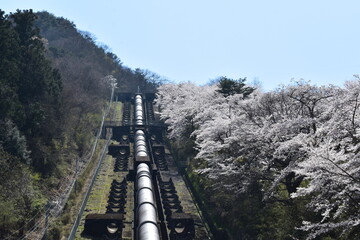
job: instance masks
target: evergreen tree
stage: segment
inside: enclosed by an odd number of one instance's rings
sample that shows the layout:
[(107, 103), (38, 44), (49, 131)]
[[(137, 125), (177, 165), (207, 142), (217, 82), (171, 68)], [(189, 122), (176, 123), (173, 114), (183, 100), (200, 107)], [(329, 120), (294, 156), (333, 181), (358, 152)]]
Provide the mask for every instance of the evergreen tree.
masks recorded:
[(18, 86), (18, 98), (25, 108), (25, 112), (26, 118), (24, 124), (20, 124), (22, 128), (29, 136), (33, 136), (41, 130), (41, 125), (45, 123), (46, 118), (45, 113), (47, 103), (57, 103), (61, 90), (61, 80), (59, 72), (57, 70), (53, 69), (50, 63), (45, 57), (45, 49), (39, 33), (40, 32), (38, 28), (33, 25), (37, 17), (31, 10), (26, 10), (22, 11), (18, 10), (15, 14), (10, 15), (11, 20), (15, 23), (14, 29), (19, 37), (20, 48), (21, 52), (20, 61), (20, 80)]
[(19, 40), (18, 36), (12, 27), (10, 21), (8, 21), (8, 16), (4, 12), (0, 10), (0, 78), (0, 119), (11, 118), (18, 118), (22, 115), (21, 106), (19, 102), (17, 93), (18, 85), (20, 77), (19, 60), (20, 55)]
[(246, 82), (246, 78), (235, 80), (229, 78), (223, 77), (222, 77), (218, 79), (219, 90), (216, 91), (220, 93), (225, 97), (236, 94), (243, 94), (244, 99), (245, 98), (252, 93), (255, 89), (251, 87), (246, 87), (245, 80)]

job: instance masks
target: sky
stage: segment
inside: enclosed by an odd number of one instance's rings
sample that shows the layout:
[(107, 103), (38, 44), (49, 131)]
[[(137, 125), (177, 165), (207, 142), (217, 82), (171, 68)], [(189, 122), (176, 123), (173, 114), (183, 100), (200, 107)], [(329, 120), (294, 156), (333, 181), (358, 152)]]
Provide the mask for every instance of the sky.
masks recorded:
[(45, 10), (57, 16), (66, 18), (75, 23), (78, 29), (90, 32), (96, 37), (97, 41), (105, 44), (120, 58), (124, 65), (133, 68), (147, 69), (175, 82), (184, 82), (189, 81), (202, 84), (222, 76), (235, 79), (247, 77), (247, 83), (260, 82), (263, 89), (267, 91), (275, 89), (282, 84), (290, 84), (291, 80), (303, 79), (317, 85), (332, 84), (342, 86), (345, 81), (354, 79), (354, 74), (360, 74), (360, 1), (356, 0), (251, 0), (114, 0), (105, 0), (101, 1), (87, 0), (0, 0), (0, 8), (7, 13), (22, 9)]

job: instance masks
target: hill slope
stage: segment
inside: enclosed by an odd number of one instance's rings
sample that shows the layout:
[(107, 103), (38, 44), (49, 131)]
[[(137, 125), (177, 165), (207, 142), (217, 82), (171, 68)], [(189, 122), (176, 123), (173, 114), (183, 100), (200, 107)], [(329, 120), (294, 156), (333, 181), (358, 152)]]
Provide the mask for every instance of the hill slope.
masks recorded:
[[(38, 219), (44, 216), (46, 202), (57, 195), (66, 178), (72, 177), (76, 159), (84, 158), (89, 151), (100, 122), (106, 102), (110, 96), (109, 74), (117, 78), (118, 91), (132, 91), (139, 86), (150, 91), (154, 90), (160, 79), (156, 74), (138, 69), (134, 71), (124, 66), (116, 55), (98, 46), (88, 33), (79, 31), (73, 23), (63, 18), (58, 18), (47, 12), (34, 13), (30, 10), (19, 11), (7, 15), (0, 10), (0, 173), (0, 239), (17, 239), (31, 229)], [(156, 76), (152, 82), (148, 82), (149, 76)]]

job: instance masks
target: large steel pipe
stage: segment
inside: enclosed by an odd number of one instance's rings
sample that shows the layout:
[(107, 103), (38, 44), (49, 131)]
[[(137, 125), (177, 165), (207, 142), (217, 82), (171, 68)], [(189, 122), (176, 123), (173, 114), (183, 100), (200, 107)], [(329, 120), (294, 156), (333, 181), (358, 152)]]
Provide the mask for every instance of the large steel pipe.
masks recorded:
[(145, 135), (143, 131), (141, 130), (137, 130), (135, 134), (135, 147), (136, 159), (139, 160), (146, 160), (148, 157), (148, 153), (145, 140)]
[[(159, 240), (160, 238), (159, 230), (157, 226), (157, 219), (154, 196), (152, 184), (151, 173), (148, 165), (144, 163), (140, 163), (137, 168), (136, 181), (136, 185), (137, 207), (137, 211), (136, 213), (138, 226), (137, 229), (137, 240)], [(143, 130), (138, 130), (135, 134), (135, 144), (136, 160), (146, 160), (148, 156), (145, 134)], [(144, 112), (142, 98), (140, 95), (135, 95), (135, 123), (138, 125), (143, 125), (144, 116)]]
[[(136, 182), (137, 196), (137, 214), (136, 212), (138, 226), (137, 229), (137, 240), (160, 240), (160, 236), (159, 231), (157, 224), (157, 218), (153, 191), (151, 174), (149, 166), (144, 163), (142, 163), (137, 166)], [(137, 135), (141, 137), (141, 132)]]
[(142, 136), (138, 136), (135, 141), (135, 145), (138, 146), (139, 145), (143, 145), (145, 142), (144, 137)]
[(154, 204), (154, 199), (152, 189), (144, 188), (139, 190), (137, 195), (138, 199), (138, 205), (140, 205), (144, 203), (149, 203)]
[(137, 175), (142, 172), (146, 172), (150, 174), (150, 170), (148, 165), (143, 163), (142, 163), (138, 165), (137, 170)]
[(148, 156), (146, 152), (137, 152), (136, 155), (136, 159), (141, 160), (143, 159), (146, 160)]
[(136, 131), (135, 135), (136, 137), (139, 136), (144, 136), (145, 138), (145, 133), (141, 130), (137, 130), (139, 131)]
[(138, 232), (138, 239), (141, 240), (158, 240), (160, 239), (159, 232), (157, 225), (151, 222), (147, 222), (139, 227)]
[(138, 145), (137, 147), (136, 145), (136, 151), (139, 152), (147, 152), (147, 150), (146, 146), (142, 145)]
[(140, 95), (136, 95), (135, 98), (135, 121), (136, 125), (143, 125), (144, 121), (143, 123), (143, 114), (144, 116), (142, 101), (142, 97)]
[(143, 175), (139, 178), (138, 179), (138, 185), (137, 183), (138, 189), (146, 188), (150, 188), (151, 190), (152, 186), (152, 184), (151, 177), (150, 179), (147, 175)]
[(145, 204), (140, 205), (138, 209), (139, 222), (138, 223), (139, 229), (141, 226), (141, 225), (147, 222), (151, 222), (156, 224), (157, 220), (156, 210), (154, 206), (153, 205), (148, 203), (143, 203)]
[(141, 145), (145, 143), (145, 138), (142, 136), (138, 136), (135, 143), (137, 145)]

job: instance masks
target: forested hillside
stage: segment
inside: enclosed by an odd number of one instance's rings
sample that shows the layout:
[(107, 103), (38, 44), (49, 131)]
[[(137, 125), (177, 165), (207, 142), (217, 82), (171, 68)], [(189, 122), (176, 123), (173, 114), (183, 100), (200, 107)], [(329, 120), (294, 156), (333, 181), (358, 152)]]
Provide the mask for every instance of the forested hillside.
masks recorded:
[(190, 164), (186, 172), (218, 228), (224, 228), (233, 239), (296, 239), (351, 240), (360, 239), (360, 213), (359, 209), (360, 189), (360, 143), (359, 139), (360, 121), (359, 108), (360, 80), (356, 76), (354, 81), (347, 82), (343, 88), (332, 86), (315, 86), (303, 81), (297, 82), (270, 92), (255, 90), (244, 85), (244, 79), (236, 80), (221, 78), (216, 84), (200, 87), (190, 83), (164, 85), (159, 88), (157, 104), (162, 118), (168, 126), (170, 139), (180, 161), (190, 157)]
[[(74, 92), (78, 89), (83, 89), (92, 94), (91, 91), (98, 93), (97, 85), (102, 77), (110, 74), (118, 80), (118, 91), (137, 91), (138, 85), (142, 91), (154, 91), (159, 84), (165, 80), (158, 75), (147, 70), (143, 70), (139, 69), (133, 70), (123, 65), (118, 56), (108, 50), (107, 46), (103, 44), (97, 44), (93, 37), (92, 33), (76, 29), (75, 24), (68, 20), (61, 17), (58, 18), (47, 12), (39, 12), (36, 14), (38, 18), (34, 24), (40, 28), (40, 33), (44, 40), (45, 45), (48, 50), (47, 53), (52, 60), (56, 67), (63, 71), (62, 76), (64, 83), (71, 81), (78, 88), (74, 88)], [(81, 79), (88, 79), (85, 81)]]
[[(343, 87), (329, 86), (315, 86), (307, 82), (299, 81), (267, 93), (247, 86), (244, 79), (234, 80), (223, 77), (209, 86), (199, 86), (189, 83), (161, 85), (165, 80), (158, 75), (147, 70), (127, 68), (105, 45), (97, 43), (90, 33), (76, 29), (75, 24), (68, 20), (45, 12), (34, 13), (28, 10), (7, 14), (0, 10), (0, 239), (20, 239), (36, 225), (38, 219), (44, 218), (46, 203), (58, 196), (66, 183), (75, 176), (75, 162), (86, 163), (111, 91), (109, 79), (117, 79), (117, 91), (154, 91), (158, 89), (157, 106), (163, 119), (168, 127), (169, 138), (178, 160), (189, 160), (185, 173), (206, 211), (218, 229), (223, 229), (231, 239), (290, 239), (352, 240), (360, 239), (360, 135), (360, 80), (358, 76)], [(62, 234), (60, 227), (48, 238), (59, 239)], [(70, 224), (69, 215), (61, 219), (62, 225)]]
[(32, 10), (18, 10), (14, 13), (6, 14), (0, 10), (0, 239), (18, 239), (31, 229), (39, 218), (44, 217), (47, 200), (54, 200), (69, 178), (73, 178), (76, 158), (85, 161), (97, 133), (106, 104), (110, 96), (110, 84), (107, 79), (117, 78), (117, 91), (130, 91), (140, 87), (149, 91), (154, 90), (161, 80), (159, 76), (151, 72), (138, 69), (134, 71), (124, 66), (116, 55), (97, 45), (88, 33), (77, 30), (75, 24), (63, 18), (58, 18), (46, 12), (33, 13)]

